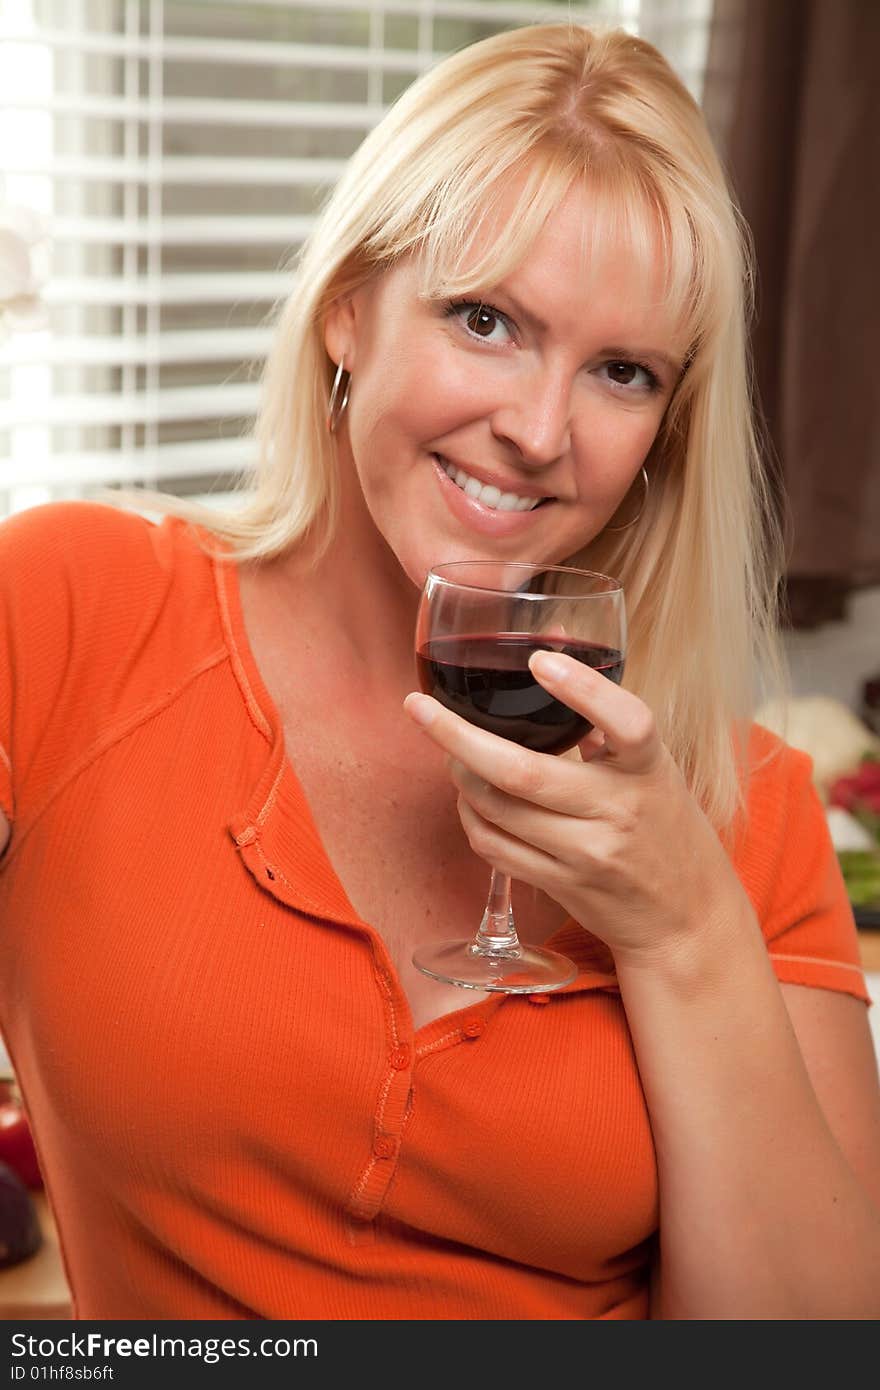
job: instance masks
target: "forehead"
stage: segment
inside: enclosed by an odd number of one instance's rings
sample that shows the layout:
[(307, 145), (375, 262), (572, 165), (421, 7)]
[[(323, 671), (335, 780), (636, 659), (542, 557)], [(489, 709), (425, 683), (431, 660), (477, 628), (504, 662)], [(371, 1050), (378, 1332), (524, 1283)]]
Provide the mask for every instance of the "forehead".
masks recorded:
[[(575, 178), (544, 214), (537, 203), (524, 205), (523, 174), (487, 198), (476, 224), (462, 247), (428, 246), (421, 263), (421, 290), (428, 295), (477, 293), (501, 285), (528, 297), (538, 315), (542, 301), (575, 320), (586, 312), (613, 311), (623, 320), (649, 320), (654, 331), (684, 348), (689, 334), (687, 300), (692, 270), (689, 257), (675, 259), (661, 218), (646, 196), (637, 199), (617, 197)], [(526, 225), (531, 212), (534, 225)]]

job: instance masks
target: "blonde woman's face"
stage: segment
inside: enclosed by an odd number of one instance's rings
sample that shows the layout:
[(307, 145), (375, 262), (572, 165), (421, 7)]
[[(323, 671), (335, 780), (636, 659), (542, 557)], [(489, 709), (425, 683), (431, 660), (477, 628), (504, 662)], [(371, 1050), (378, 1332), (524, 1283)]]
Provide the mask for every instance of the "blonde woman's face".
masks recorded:
[[(659, 291), (659, 275), (640, 273), (629, 254), (610, 246), (585, 275), (584, 240), (590, 209), (584, 191), (573, 188), (547, 223), (524, 261), (498, 284), (486, 284), (464, 302), (427, 302), (419, 297), (418, 265), (406, 259), (361, 289), (329, 318), (325, 341), (335, 361), (343, 351), (352, 376), (350, 401), (340, 442), (357, 477), (368, 517), (417, 586), (433, 563), (473, 557), (559, 562), (583, 548), (609, 521), (630, 489), (650, 448), (679, 377), (685, 347)], [(642, 498), (637, 484), (632, 510)]]

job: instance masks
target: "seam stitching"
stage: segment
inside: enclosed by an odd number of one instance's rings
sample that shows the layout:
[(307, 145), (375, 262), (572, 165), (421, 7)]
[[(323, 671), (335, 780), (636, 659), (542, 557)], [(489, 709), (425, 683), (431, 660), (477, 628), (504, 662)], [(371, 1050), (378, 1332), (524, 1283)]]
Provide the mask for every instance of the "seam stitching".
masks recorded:
[(220, 571), (224, 569), (223, 563), (213, 557), (215, 589), (226, 649), (236, 678), (244, 695), (246, 708), (253, 722), (264, 738), (271, 743), (273, 738), (271, 727), (258, 702), (252, 688), (235, 640), (227, 590), (227, 574)]
[(268, 818), (276, 800), (285, 769), (285, 762), (283, 757), (278, 771), (270, 789), (265, 802), (258, 813), (255, 821), (261, 828)]
[(463, 1031), (460, 1027), (443, 1035), (439, 1038), (430, 1043), (423, 1044), (417, 1049), (416, 1056), (421, 1057), (441, 1048), (451, 1041), (458, 1039), (463, 1041)]
[[(397, 1047), (400, 1041), (392, 992), (386, 972), (374, 962), (374, 973), (378, 979), (384, 998), (393, 1045)], [(397, 1072), (394, 1068), (389, 1068), (386, 1072), (381, 1085), (374, 1114), (374, 1134), (383, 1133), (382, 1126), (389, 1093)], [(349, 1199), (349, 1206), (356, 1204), (359, 1200), (377, 1163), (377, 1157), (373, 1154), (351, 1193)], [(398, 1138), (398, 1155), (403, 1132), (408, 1117), (404, 1117)], [(389, 1184), (394, 1175), (392, 1172), (389, 1176)]]
[(13, 860), (28, 836), (57, 797), (83, 772), (95, 763), (113, 747), (139, 728), (172, 706), (191, 684), (205, 673), (229, 660), (229, 653), (223, 648), (206, 659), (189, 673), (178, 686), (134, 713), (125, 723), (106, 732), (63, 774), (49, 790), (26, 826), (13, 836), (3, 862), (4, 867)]
[(359, 1200), (362, 1193), (377, 1162), (375, 1155), (371, 1155), (370, 1160), (351, 1194), (349, 1201), (349, 1206), (356, 1204)]
[(838, 961), (825, 958), (782, 953), (770, 951), (769, 955), (771, 959), (796, 963), (854, 971), (860, 975), (864, 974), (862, 967), (851, 963)]
[[(326, 909), (319, 904), (307, 893), (300, 887), (294, 886), (274, 861), (269, 860), (264, 851), (258, 834), (252, 843), (253, 849), (258, 856), (264, 868), (271, 871), (272, 880), (280, 880), (291, 893), (300, 901), (308, 905), (311, 916), (320, 921), (327, 921)], [(287, 904), (293, 906), (294, 910), (302, 911), (296, 904)]]

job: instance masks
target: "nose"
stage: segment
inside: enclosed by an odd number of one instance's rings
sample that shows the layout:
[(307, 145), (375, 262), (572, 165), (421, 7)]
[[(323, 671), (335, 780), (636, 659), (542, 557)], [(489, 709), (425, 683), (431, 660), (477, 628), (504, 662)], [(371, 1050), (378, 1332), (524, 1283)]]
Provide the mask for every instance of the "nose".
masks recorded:
[(546, 466), (554, 462), (569, 450), (571, 441), (571, 415), (572, 381), (570, 374), (560, 367), (552, 368), (542, 363), (519, 376), (511, 384), (510, 396), (493, 412), (492, 427), (495, 437), (516, 449), (521, 463), (535, 467)]

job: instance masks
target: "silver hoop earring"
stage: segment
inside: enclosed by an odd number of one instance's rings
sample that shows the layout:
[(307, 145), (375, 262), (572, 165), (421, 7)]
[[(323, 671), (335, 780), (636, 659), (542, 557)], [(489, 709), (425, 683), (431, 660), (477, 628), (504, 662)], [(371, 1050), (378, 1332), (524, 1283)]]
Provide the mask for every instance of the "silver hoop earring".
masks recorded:
[[(344, 353), (340, 359), (333, 383), (329, 400), (326, 423), (328, 432), (332, 434), (336, 432), (339, 422), (348, 404), (351, 378), (351, 373), (345, 373), (344, 366)], [(346, 377), (341, 401), (337, 402), (343, 376)]]
[(604, 529), (611, 532), (620, 532), (630, 528), (637, 523), (643, 513), (647, 499), (649, 490), (649, 482), (646, 469), (643, 464), (640, 471), (644, 487), (644, 493), (641, 506), (637, 514), (633, 519), (621, 526), (611, 527), (607, 525)]

